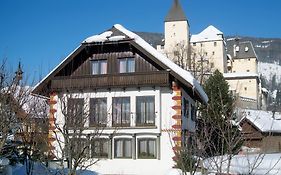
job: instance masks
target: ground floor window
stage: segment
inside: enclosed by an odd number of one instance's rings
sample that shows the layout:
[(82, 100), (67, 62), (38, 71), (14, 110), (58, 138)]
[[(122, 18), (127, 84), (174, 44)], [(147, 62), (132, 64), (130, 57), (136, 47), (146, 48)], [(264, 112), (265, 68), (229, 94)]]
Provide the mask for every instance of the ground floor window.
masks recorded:
[(83, 156), (88, 157), (89, 155), (89, 143), (87, 139), (85, 138), (70, 138), (69, 149), (70, 150), (65, 150), (69, 153), (67, 154), (71, 154), (72, 157), (75, 158), (81, 157), (81, 155), (85, 155)]
[(156, 139), (148, 138), (141, 138), (143, 139), (138, 139), (138, 158), (145, 159), (152, 159), (156, 158), (157, 155), (156, 150)]
[(91, 142), (91, 157), (96, 158), (108, 158), (109, 148), (109, 140), (104, 138), (99, 138), (101, 139), (93, 139)]
[(127, 139), (126, 137), (126, 139), (122, 138), (123, 139), (115, 139), (114, 146), (114, 157), (117, 158), (132, 158), (132, 141), (131, 139)]

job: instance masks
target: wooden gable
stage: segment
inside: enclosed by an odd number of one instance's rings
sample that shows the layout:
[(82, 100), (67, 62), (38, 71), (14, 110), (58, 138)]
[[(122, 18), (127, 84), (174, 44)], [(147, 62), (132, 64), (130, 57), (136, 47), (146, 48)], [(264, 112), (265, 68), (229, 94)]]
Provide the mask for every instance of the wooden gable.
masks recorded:
[[(158, 65), (130, 43), (130, 40), (125, 40), (121, 42), (117, 42), (88, 44), (83, 44), (60, 65), (47, 79), (38, 86), (36, 88), (33, 92), (46, 96), (53, 91), (65, 91), (69, 90), (74, 91), (91, 89), (92, 90), (100, 89), (117, 88), (138, 87), (149, 86), (153, 87), (158, 86), (170, 86), (171, 82), (169, 76), (169, 72)], [(119, 73), (119, 64), (118, 59), (129, 57), (135, 59), (135, 71), (128, 73)], [(98, 59), (107, 60), (107, 74), (93, 75), (92, 72), (92, 60), (100, 60)]]

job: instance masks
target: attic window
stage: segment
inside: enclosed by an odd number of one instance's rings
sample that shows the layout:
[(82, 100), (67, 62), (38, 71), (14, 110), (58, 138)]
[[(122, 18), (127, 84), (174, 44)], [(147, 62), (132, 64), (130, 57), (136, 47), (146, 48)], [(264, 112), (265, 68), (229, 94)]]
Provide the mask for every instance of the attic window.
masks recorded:
[(92, 65), (92, 75), (107, 74), (107, 60), (93, 60), (91, 61)]
[(119, 61), (119, 73), (124, 73), (135, 72), (135, 59), (130, 57), (131, 58), (120, 58)]
[(245, 52), (248, 52), (249, 48), (247, 47), (245, 47)]

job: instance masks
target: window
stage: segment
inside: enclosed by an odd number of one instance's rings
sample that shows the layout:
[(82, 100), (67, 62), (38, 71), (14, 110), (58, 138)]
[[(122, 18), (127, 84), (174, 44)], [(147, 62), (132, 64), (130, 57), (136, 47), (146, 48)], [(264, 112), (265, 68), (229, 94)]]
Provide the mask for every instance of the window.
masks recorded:
[(215, 55), (215, 51), (214, 52), (213, 50), (212, 55)]
[(85, 122), (83, 119), (83, 113), (84, 99), (78, 98), (69, 98), (67, 104), (67, 114), (65, 116), (66, 123), (68, 127), (81, 126), (83, 126)]
[(92, 74), (95, 75), (102, 74), (106, 74), (107, 72), (107, 60), (93, 60), (92, 63)]
[(244, 90), (247, 91), (247, 87), (244, 87)]
[(135, 59), (133, 58), (123, 58), (119, 59), (119, 71), (120, 73), (124, 73), (135, 72)]
[(194, 41), (193, 46), (196, 46), (196, 43)]
[(92, 98), (94, 99), (90, 99), (90, 125), (93, 125), (98, 126), (96, 125), (102, 126), (106, 126), (107, 122), (107, 99), (105, 98)]
[(114, 148), (114, 157), (117, 158), (132, 158), (132, 146), (131, 139), (115, 139)]
[(185, 97), (183, 100), (183, 112), (185, 117), (188, 118), (189, 112), (189, 103), (187, 99)]
[(214, 42), (214, 46), (216, 47), (217, 46), (217, 42)]
[(212, 61), (210, 64), (211, 68), (214, 68), (214, 63)]
[(70, 153), (72, 157), (76, 157), (81, 154), (82, 154), (82, 155), (87, 157), (89, 154), (89, 143), (88, 143), (86, 138), (70, 138), (70, 152), (68, 152), (69, 155)]
[(113, 125), (118, 126), (129, 126), (130, 124), (130, 97), (114, 97), (113, 100), (113, 106), (112, 110), (113, 118)]
[(191, 120), (194, 121), (195, 121), (196, 117), (196, 109), (194, 105), (191, 105)]
[(137, 125), (154, 125), (155, 123), (155, 103), (154, 96), (142, 96), (140, 97), (136, 97), (136, 103), (137, 103), (136, 107), (136, 111)]
[(174, 51), (174, 56), (180, 56), (180, 55), (179, 51), (175, 50), (177, 51)]
[(149, 139), (145, 138), (147, 139), (138, 139), (138, 158), (143, 159), (152, 159), (156, 158), (156, 139)]
[(247, 69), (247, 72), (249, 72), (251, 71)]
[(109, 140), (104, 138), (99, 138), (101, 139), (93, 139), (91, 142), (91, 157), (94, 158), (108, 158), (109, 146)]

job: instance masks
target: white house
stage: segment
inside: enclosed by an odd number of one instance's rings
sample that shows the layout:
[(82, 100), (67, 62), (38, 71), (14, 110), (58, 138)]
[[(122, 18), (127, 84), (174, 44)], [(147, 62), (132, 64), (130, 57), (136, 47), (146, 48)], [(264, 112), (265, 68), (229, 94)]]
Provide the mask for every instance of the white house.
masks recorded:
[[(67, 99), (67, 103), (76, 102), (80, 105), (72, 106), (81, 109), (88, 108), (90, 112), (87, 122), (83, 125), (85, 134), (90, 142), (89, 156), (95, 160), (99, 155), (101, 159), (89, 169), (104, 174), (146, 174), (163, 175), (174, 166), (177, 158), (174, 152), (189, 143), (195, 130), (195, 102), (207, 103), (208, 98), (202, 88), (189, 72), (179, 67), (137, 35), (117, 23), (110, 29), (98, 35), (92, 36), (86, 39), (35, 87), (33, 93), (50, 98), (50, 143), (53, 147), (53, 154), (59, 159), (58, 145), (53, 137), (56, 132), (55, 124), (61, 125), (65, 123), (63, 113), (61, 109), (62, 103), (60, 96), (73, 95)], [(102, 131), (99, 137), (93, 137), (96, 127), (102, 127)], [(96, 149), (97, 145), (101, 147)]]

